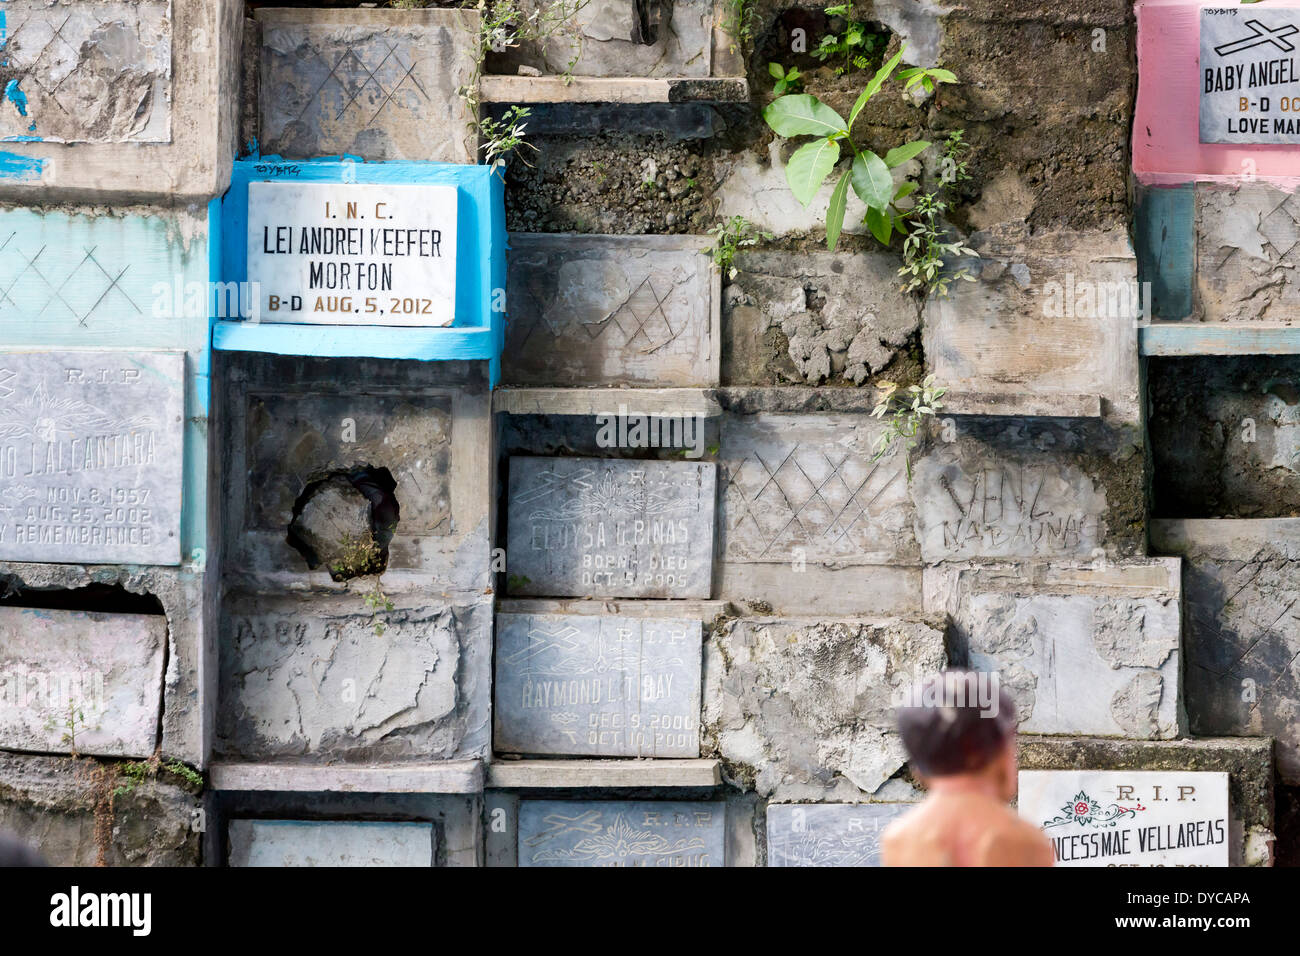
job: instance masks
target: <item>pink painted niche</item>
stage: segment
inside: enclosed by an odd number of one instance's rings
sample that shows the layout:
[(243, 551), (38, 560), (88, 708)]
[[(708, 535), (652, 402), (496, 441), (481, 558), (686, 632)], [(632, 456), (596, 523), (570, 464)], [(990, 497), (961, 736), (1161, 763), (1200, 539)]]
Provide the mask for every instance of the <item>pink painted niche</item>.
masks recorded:
[[(1300, 185), (1300, 146), (1200, 144), (1199, 139), (1199, 29), (1201, 8), (1237, 6), (1233, 0), (1136, 0), (1139, 87), (1132, 141), (1133, 171), (1141, 183), (1151, 185), (1175, 185), (1194, 181), (1241, 182), (1260, 178), (1293, 191)], [(1240, 7), (1245, 11), (1300, 6), (1295, 0), (1286, 3), (1265, 1)]]

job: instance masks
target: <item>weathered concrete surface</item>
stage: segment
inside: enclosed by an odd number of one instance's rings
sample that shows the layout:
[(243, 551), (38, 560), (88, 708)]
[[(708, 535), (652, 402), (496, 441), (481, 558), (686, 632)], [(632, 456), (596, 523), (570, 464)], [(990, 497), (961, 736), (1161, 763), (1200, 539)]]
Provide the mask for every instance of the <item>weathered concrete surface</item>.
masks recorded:
[(1268, 865), (1271, 860), (1274, 822), (1273, 743), (1268, 739), (1216, 738), (1142, 742), (1108, 739), (1039, 737), (1022, 735), (1019, 739), (1019, 765), (1021, 769), (1054, 770), (1087, 769), (1165, 771), (1217, 771), (1229, 773), (1229, 803), (1232, 820), (1230, 854), (1231, 865)]
[(231, 820), (228, 827), (229, 851), (228, 865), (236, 867), (408, 867), (433, 866), (437, 851), (437, 834), (431, 823), (362, 821)]
[(795, 559), (832, 564), (887, 564), (919, 557), (911, 524), (913, 518), (901, 448), (895, 447), (876, 461), (873, 447), (884, 426), (869, 415), (793, 415), (761, 414), (725, 418), (720, 451), (723, 519), (720, 555), (728, 563), (776, 563), (790, 566)]
[(888, 254), (749, 252), (736, 256), (737, 275), (727, 287), (724, 300), (725, 381), (730, 385), (761, 385), (791, 382), (812, 385), (847, 381), (859, 385), (892, 366), (908, 362), (907, 345), (920, 329), (920, 311), (915, 300), (901, 292), (896, 259)]
[(1141, 299), (1134, 255), (1124, 232), (1076, 232), (1061, 230), (1030, 235), (1024, 226), (1009, 226), (972, 235), (969, 244), (979, 252), (978, 280), (954, 282), (947, 297), (933, 297), (926, 302), (923, 339), (927, 364), (938, 380), (954, 390), (1050, 393), (1095, 393), (1105, 399), (1104, 416), (1121, 423), (1138, 421), (1138, 355), (1136, 339)]
[(924, 674), (944, 668), (948, 660), (943, 619), (852, 620), (743, 618), (717, 623), (705, 646), (703, 753), (722, 757), (726, 777), (737, 785), (779, 802), (815, 800), (857, 802), (878, 791), (907, 761), (896, 732), (893, 710), (897, 693)]
[(383, 570), (378, 555), (379, 546), (375, 538), (371, 502), (346, 477), (336, 475), (324, 481), (308, 498), (290, 526), (290, 531), (309, 552), (318, 565), (330, 570), (334, 577), (356, 576), (356, 572), (373, 573)]
[(0, 114), (0, 136), (7, 140), (37, 137), (47, 143), (168, 143), (171, 137), (172, 25), (169, 0), (138, 0), (134, 2), (66, 3), (53, 6), (41, 0), (13, 0), (6, 5), (5, 65), (0, 70), (0, 82), (15, 83)]
[(63, 866), (95, 866), (102, 856), (107, 866), (198, 866), (201, 860), (200, 834), (194, 827), (202, 801), (196, 792), (169, 774), (146, 779), (113, 798), (112, 791), (128, 782), (115, 771), (120, 764), (102, 764), (86, 759), (28, 756), (0, 753), (0, 827), (11, 829), (42, 855), (48, 864)]
[(111, 614), (0, 606), (0, 747), (13, 750), (110, 756), (150, 757), (158, 745), (158, 727), (162, 698), (162, 682), (168, 623), (163, 615)]
[(393, 10), (301, 10), (260, 9), (254, 13), (261, 28), (260, 122), (262, 151), (296, 159), (349, 153), (370, 160), (410, 160), (475, 163), (478, 142), (469, 127), (474, 118), (457, 89), (472, 82), (478, 45), (479, 12), (471, 10), (445, 9)]
[(1292, 323), (1300, 316), (1300, 299), (1291, 280), (1300, 257), (1300, 206), (1294, 193), (1256, 182), (1233, 187), (1199, 182), (1194, 188), (1195, 206), (1195, 257), (1194, 316), (1202, 321)]
[(1013, 565), (965, 567), (947, 564), (926, 569), (927, 610), (951, 615), (959, 652), (974, 670), (996, 671), (1015, 699), (1021, 729), (1028, 733), (1096, 735), (1158, 740), (1177, 736), (1183, 727), (1180, 688), (1180, 581), (1176, 559), (1084, 568)]
[(502, 613), (497, 615), (494, 749), (499, 752), (580, 756), (699, 757), (701, 621), (606, 616)]
[(704, 253), (710, 243), (703, 238), (544, 235), (519, 234), (511, 237), (508, 292), (509, 318), (502, 373), (506, 385), (717, 386), (719, 379), (719, 280)]
[[(638, 27), (637, 4), (630, 0), (592, 0), (577, 13), (570, 25), (544, 41), (522, 43), (516, 48), (488, 55), (488, 70), (494, 73), (516, 73), (520, 65), (530, 66), (547, 74), (571, 74), (576, 76), (709, 77), (712, 66), (714, 0), (677, 0), (673, 3), (645, 5), (656, 22), (648, 35)], [(525, 0), (519, 4), (522, 14), (531, 15), (547, 6), (538, 0)]]
[(389, 548), (385, 584), (389, 591), (438, 589), (469, 600), (489, 586), (489, 525), (494, 488), (483, 477), (489, 473), (494, 441), (483, 363), (332, 360), (231, 353), (225, 377), (225, 414), (224, 545), (230, 558), (222, 570), (226, 580), (248, 587), (273, 589), (279, 585), (331, 587), (327, 568), (309, 571), (303, 557), (285, 538), (295, 503), (309, 483), (335, 472), (352, 472), (360, 466), (387, 469), (396, 483), (394, 493), (400, 513)]
[(766, 817), (767, 867), (845, 867), (880, 866), (881, 835), (887, 825), (917, 805), (904, 803), (860, 804), (768, 804)]
[(7, 463), (0, 484), (0, 559), (21, 561), (122, 563), (175, 565), (181, 563), (181, 507), (184, 470), (185, 355), (181, 352), (138, 351), (128, 357), (113, 351), (18, 351), (0, 350), (0, 453)]
[(1219, 356), (1166, 358), (1148, 361), (1148, 391), (1151, 411), (1148, 428), (1153, 465), (1153, 512), (1161, 517), (1210, 518), (1269, 518), (1300, 514), (1300, 389), (1300, 357), (1279, 355), (1275, 356)]
[(999, 557), (1050, 558), (1093, 557), (1098, 553), (1129, 555), (1143, 552), (1145, 513), (1142, 446), (1137, 431), (1098, 422), (995, 418), (943, 419), (930, 429), (933, 439), (916, 462), (910, 492), (915, 503), (916, 533), (925, 561)]
[(472, 605), (441, 605), (427, 598), (399, 600), (394, 611), (376, 610), (375, 619), (386, 625), (378, 635), (360, 587), (347, 596), (309, 600), (239, 593), (227, 597), (223, 611), (217, 752), (247, 759), (299, 756), (315, 760), (338, 758), (374, 762), (483, 756), (489, 746), (491, 599)]
[(518, 807), (518, 865), (522, 867), (550, 866), (571, 867), (720, 867), (725, 865), (726, 804), (722, 802), (640, 801), (596, 801), (520, 800)]
[(1295, 519), (1153, 521), (1152, 548), (1183, 556), (1186, 620), (1184, 639), (1186, 705), (1192, 734), (1268, 735), (1276, 738), (1278, 774), (1287, 783), (1300, 783), (1300, 639), (1295, 608), (1300, 582), (1300, 522)]
[(215, 702), (202, 677), (216, 663), (210, 598), (204, 596), (211, 581), (191, 568), (141, 568), (102, 566), (6, 563), (0, 566), (0, 578), (19, 600), (26, 591), (72, 591), (92, 585), (120, 586), (130, 594), (156, 597), (166, 616), (166, 666), (162, 689), (162, 754), (165, 759), (176, 758), (194, 766), (205, 766), (210, 748)]
[(707, 598), (711, 596), (717, 468), (713, 463), (642, 461), (599, 459), (511, 457), (510, 461), (507, 545), (511, 595), (674, 598)]
[(74, 201), (124, 202), (166, 197), (169, 203), (204, 202), (224, 192), (229, 183), (229, 162), (236, 152), (243, 4), (232, 0), (189, 0), (87, 3), (76, 0), (15, 0), (7, 3), (8, 65), (0, 70), (0, 82), (16, 84), (0, 109), (0, 136), (31, 138), (5, 143), (5, 151), (23, 160), (8, 163), (0, 181), (0, 198), (29, 202), (39, 189), (41, 202)]

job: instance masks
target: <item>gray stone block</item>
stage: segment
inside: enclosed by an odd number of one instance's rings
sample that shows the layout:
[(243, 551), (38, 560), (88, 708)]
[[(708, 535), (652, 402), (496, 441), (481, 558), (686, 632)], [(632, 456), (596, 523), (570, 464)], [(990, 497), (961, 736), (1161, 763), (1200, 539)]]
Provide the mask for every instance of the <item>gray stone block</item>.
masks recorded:
[(229, 823), (229, 865), (235, 867), (426, 867), (434, 865), (437, 848), (437, 836), (432, 823), (407, 822), (349, 821), (236, 820)]
[(1124, 518), (1131, 516), (1140, 522), (1144, 512), (1140, 495), (1141, 460), (1136, 447), (1110, 454), (1101, 441), (1114, 441), (1092, 429), (1060, 424), (1033, 427), (1024, 422), (989, 422), (983, 433), (959, 431), (953, 441), (932, 441), (916, 462), (910, 492), (915, 504), (915, 526), (922, 556), (927, 562), (1002, 557), (1055, 559), (1088, 558), (1104, 552), (1137, 550), (1140, 546)]
[(716, 475), (713, 463), (616, 460), (612, 459), (511, 457), (510, 462), (507, 559), (511, 595), (616, 597), (705, 598), (711, 597)]
[(772, 867), (847, 867), (880, 866), (882, 832), (889, 823), (914, 808), (915, 804), (768, 804), (766, 820), (767, 840), (767, 866)]
[(1181, 733), (1180, 584), (1177, 559), (1153, 559), (1147, 562), (1090, 569), (1038, 568), (1014, 565), (965, 568), (947, 565), (926, 569), (927, 609), (952, 615), (955, 635), (972, 669), (997, 672), (1016, 702), (1021, 731), (1029, 733), (1094, 735), (1150, 739), (1173, 738)]
[(518, 865), (522, 867), (552, 866), (571, 867), (719, 867), (725, 865), (725, 804), (711, 802), (623, 801), (519, 801), (518, 844)]
[(167, 619), (162, 615), (92, 613), (7, 606), (0, 608), (0, 747), (16, 750), (126, 757), (150, 757), (157, 747), (164, 658), (167, 640)]
[(726, 776), (735, 783), (777, 801), (819, 800), (855, 802), (876, 791), (906, 764), (906, 754), (895, 730), (894, 707), (899, 693), (924, 674), (942, 669), (948, 661), (943, 620), (909, 619), (877, 620), (740, 618), (718, 626), (705, 644), (704, 753), (722, 758)]
[(1185, 555), (1186, 625), (1184, 639), (1186, 704), (1191, 732), (1198, 735), (1267, 736), (1275, 737), (1279, 778), (1290, 784), (1300, 784), (1300, 714), (1295, 703), (1300, 697), (1300, 678), (1295, 665), (1300, 649), (1300, 630), (1296, 626), (1296, 595), (1300, 585), (1300, 522), (1293, 518), (1156, 521), (1153, 530), (1153, 545), (1163, 551)]
[(102, 351), (0, 351), (0, 559), (16, 561), (155, 564), (179, 564), (185, 397), (185, 355), (179, 352), (120, 352)]
[(0, 177), (0, 197), (26, 202), (39, 192), (41, 201), (128, 201), (167, 197), (169, 203), (204, 202), (222, 193), (229, 185), (230, 163), (239, 145), (237, 123), (243, 4), (230, 0), (12, 0), (6, 3), (6, 77), (10, 84), (0, 129), (6, 151), (23, 160)]
[(970, 240), (982, 258), (964, 264), (980, 270), (977, 282), (954, 281), (949, 296), (930, 298), (925, 305), (923, 342), (927, 363), (939, 383), (954, 390), (968, 392), (1099, 395), (1104, 401), (1103, 414), (1114, 421), (1138, 421), (1138, 364), (1137, 331), (1145, 299), (1137, 283), (1136, 258), (1123, 233), (1061, 231), (1030, 236), (1021, 231), (979, 233)]
[(719, 280), (705, 251), (710, 242), (696, 237), (536, 235), (521, 234), (510, 237), (508, 296), (509, 318), (502, 374), (507, 385), (717, 386), (719, 379)]
[(1194, 307), (1197, 319), (1214, 322), (1263, 322), (1289, 324), (1300, 318), (1300, 294), (1289, 280), (1300, 260), (1300, 204), (1293, 193), (1262, 183), (1248, 183), (1230, 187), (1207, 183), (1195, 184), (1195, 290)]
[(701, 621), (606, 616), (502, 613), (497, 615), (494, 748), (499, 752), (580, 756), (699, 757)]
[[(711, 71), (715, 12), (713, 0), (678, 0), (670, 4), (648, 4), (644, 6), (658, 22), (654, 35), (648, 36), (638, 28), (639, 6), (631, 0), (593, 0), (582, 7), (567, 27), (541, 42), (522, 42), (519, 47), (488, 58), (492, 72), (516, 73), (519, 65), (531, 66), (549, 74), (612, 77), (708, 77)], [(546, 5), (538, 0), (523, 0), (519, 7), (527, 16), (541, 10)]]
[[(726, 337), (729, 365), (728, 384), (775, 384), (771, 366), (795, 373), (795, 379), (815, 386), (832, 380), (861, 384), (903, 354), (910, 338), (920, 330), (920, 311), (914, 298), (901, 292), (896, 258), (888, 253), (764, 252), (740, 253), (735, 262), (738, 273), (726, 291)], [(774, 329), (779, 329), (786, 346), (784, 357), (756, 354)]]
[(457, 89), (473, 82), (478, 47), (479, 13), (473, 10), (441, 9), (308, 10), (284, 8), (256, 10), (255, 16), (261, 27), (260, 127), (262, 151), (298, 159), (347, 154), (370, 160), (412, 160), (466, 163), (476, 162), (477, 142), (469, 127), (474, 117)]
[(233, 595), (223, 609), (217, 752), (247, 759), (298, 756), (318, 760), (346, 755), (353, 760), (404, 761), (483, 756), (489, 744), (488, 712), (492, 604), (450, 606), (411, 599), (391, 612), (377, 611), (384, 632), (379, 635), (360, 591), (350, 595), (307, 602), (290, 597)]
[(5, 41), (6, 66), (13, 79), (8, 97), (14, 107), (0, 112), (0, 136), (7, 140), (35, 137), (46, 143), (167, 143), (171, 141), (172, 25), (170, 0), (136, 0), (129, 2), (66, 3), (53, 6), (44, 0), (12, 0), (6, 4)]
[[(203, 803), (196, 789), (178, 785), (178, 778), (168, 774), (149, 777), (111, 798), (111, 790), (128, 782), (113, 766), (86, 759), (23, 755), (0, 752), (0, 828), (10, 829), (53, 866), (145, 866), (186, 867), (199, 865)], [(99, 829), (106, 821), (107, 831)]]
[(783, 564), (788, 568), (797, 561), (838, 566), (853, 564), (890, 564), (919, 558), (912, 526), (913, 515), (904, 464), (896, 447), (877, 461), (872, 447), (885, 426), (869, 415), (794, 415), (762, 414), (724, 418), (719, 456), (722, 467), (722, 511), (720, 555), (729, 564)]

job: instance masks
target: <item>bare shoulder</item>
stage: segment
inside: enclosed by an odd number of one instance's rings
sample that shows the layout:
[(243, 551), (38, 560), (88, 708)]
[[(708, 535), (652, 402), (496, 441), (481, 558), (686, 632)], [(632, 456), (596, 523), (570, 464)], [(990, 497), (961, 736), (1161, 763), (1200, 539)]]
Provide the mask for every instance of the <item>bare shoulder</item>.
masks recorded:
[(1050, 843), (1041, 830), (1013, 816), (1009, 816), (1006, 820), (988, 829), (980, 841), (976, 851), (977, 865), (998, 867), (1021, 866), (1053, 866), (1054, 858)]

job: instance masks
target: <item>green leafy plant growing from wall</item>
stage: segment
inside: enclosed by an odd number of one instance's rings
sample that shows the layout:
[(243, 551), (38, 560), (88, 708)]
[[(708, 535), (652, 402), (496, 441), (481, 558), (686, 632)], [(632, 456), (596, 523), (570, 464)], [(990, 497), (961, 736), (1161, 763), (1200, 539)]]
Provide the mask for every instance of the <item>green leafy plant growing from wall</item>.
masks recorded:
[(772, 240), (774, 235), (758, 229), (743, 216), (737, 215), (725, 220), (721, 221), (709, 229), (708, 234), (714, 238), (714, 245), (705, 251), (712, 259), (721, 273), (729, 279), (734, 279), (737, 273), (733, 265), (734, 257), (740, 249), (756, 245), (761, 240)]
[(935, 385), (935, 376), (931, 373), (918, 385), (913, 385), (904, 390), (897, 383), (880, 382), (883, 392), (871, 415), (885, 421), (886, 427), (877, 439), (873, 448), (873, 461), (881, 458), (898, 442), (902, 442), (907, 481), (912, 479), (911, 452), (919, 443), (919, 436), (926, 417), (935, 415), (944, 406), (940, 400), (948, 389)]
[(757, 11), (753, 0), (730, 0), (730, 11), (723, 25), (723, 29), (731, 38), (730, 50), (733, 54), (753, 43), (757, 21)]
[(336, 579), (344, 580), (373, 574), (375, 578), (372, 589), (364, 594), (363, 602), (370, 614), (372, 630), (376, 636), (383, 636), (388, 626), (386, 615), (394, 610), (395, 606), (382, 587), (381, 576), (386, 563), (382, 550), (373, 535), (368, 534), (359, 539), (346, 535), (342, 543), (341, 554), (328, 566)]
[(947, 263), (956, 258), (977, 255), (976, 251), (950, 236), (940, 219), (950, 206), (948, 196), (956, 185), (969, 179), (967, 156), (969, 145), (964, 142), (964, 130), (953, 130), (945, 140), (940, 164), (939, 187), (919, 195), (912, 209), (903, 249), (904, 264), (897, 274), (905, 280), (904, 291), (946, 295), (952, 282), (957, 280), (972, 281), (974, 277), (966, 270), (954, 271), (947, 268)]
[(774, 93), (778, 96), (802, 90), (803, 76), (797, 68), (792, 65), (788, 70), (778, 63), (772, 62), (768, 64), (769, 73), (774, 79)]
[[(468, 82), (457, 91), (465, 101), (472, 119), (468, 125), (479, 140), (485, 163), (502, 165), (523, 146), (536, 150), (525, 138), (526, 123), (521, 122), (531, 114), (529, 108), (512, 105), (499, 120), (482, 115), (479, 85), (488, 53), (502, 53), (526, 43), (541, 43), (560, 36), (568, 37), (572, 45), (572, 52), (562, 75), (566, 84), (572, 80), (572, 70), (582, 55), (583, 39), (574, 19), (590, 0), (546, 0), (527, 10), (515, 0), (466, 0), (461, 7), (477, 10), (480, 16), (478, 47), (474, 69)], [(412, 7), (433, 5), (407, 1)]]
[[(880, 92), (902, 60), (902, 48), (871, 79), (856, 100), (847, 119), (812, 94), (790, 94), (778, 97), (762, 112), (766, 122), (780, 137), (814, 137), (792, 154), (786, 166), (786, 178), (794, 196), (807, 207), (847, 154), (850, 163), (842, 169), (830, 198), (826, 216), (827, 247), (834, 252), (842, 232), (850, 188), (866, 207), (864, 221), (872, 235), (883, 245), (888, 245), (896, 232), (905, 236), (905, 268), (911, 270), (910, 290), (944, 291), (955, 276), (944, 268), (953, 257), (970, 253), (963, 244), (948, 242), (939, 218), (948, 207), (942, 196), (933, 193), (905, 209), (899, 205), (919, 189), (919, 183), (911, 180), (895, 185), (892, 170), (914, 158), (930, 147), (930, 141), (918, 140), (890, 149), (883, 157), (856, 142), (851, 130), (867, 103)], [(955, 82), (955, 75), (940, 69), (906, 70), (910, 86)], [(955, 146), (951, 136), (945, 147), (944, 165), (959, 161), (961, 175), (965, 175), (964, 145), (958, 135)]]
[(833, 63), (835, 75), (844, 75), (855, 69), (866, 70), (874, 56), (884, 51), (888, 41), (885, 35), (871, 30), (868, 24), (852, 19), (851, 5), (845, 4), (825, 8), (823, 12), (829, 17), (843, 18), (846, 22), (842, 32), (828, 31), (821, 39), (818, 45), (811, 54), (820, 61)]

